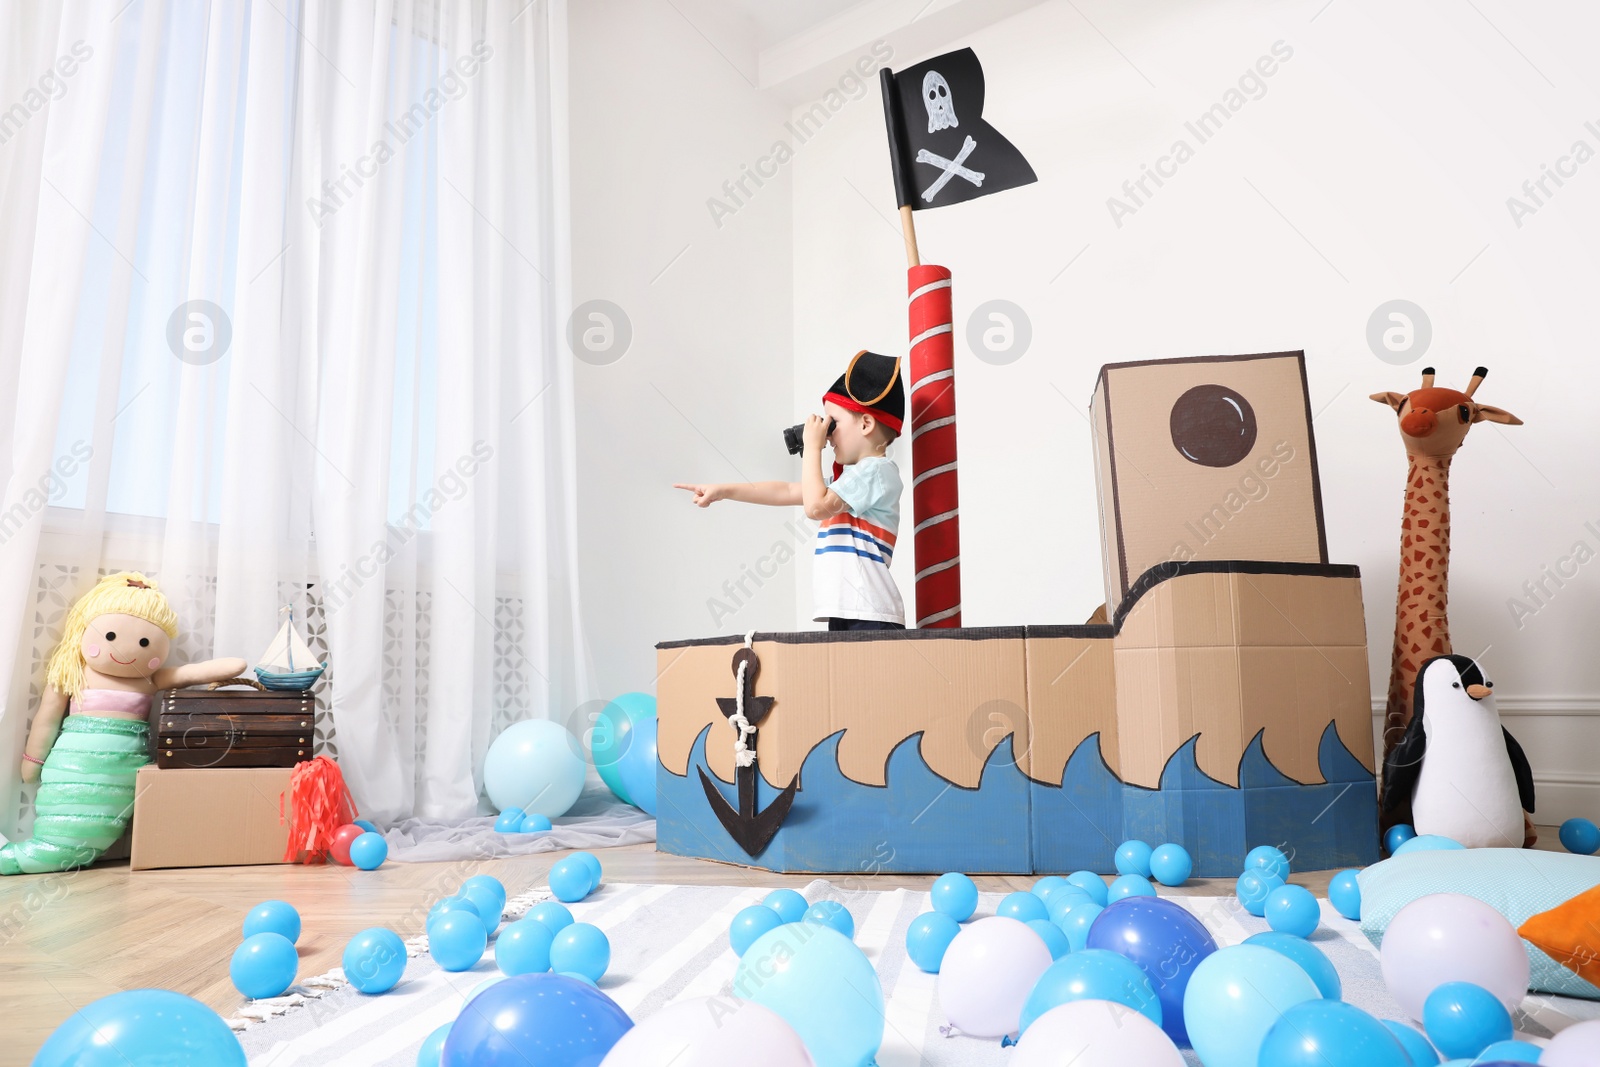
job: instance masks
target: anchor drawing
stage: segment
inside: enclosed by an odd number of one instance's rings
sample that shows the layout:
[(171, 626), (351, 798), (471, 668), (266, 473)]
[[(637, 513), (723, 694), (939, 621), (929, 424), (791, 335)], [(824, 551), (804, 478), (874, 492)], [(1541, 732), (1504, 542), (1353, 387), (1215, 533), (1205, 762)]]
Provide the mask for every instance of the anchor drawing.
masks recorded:
[(741, 691), (737, 696), (715, 698), (723, 715), (731, 720), (738, 716), (742, 703), (743, 715), (750, 728), (744, 735), (746, 749), (752, 756), (749, 762), (737, 766), (738, 811), (729, 805), (704, 769), (697, 769), (709, 804), (730, 836), (751, 857), (757, 857), (772, 840), (791, 808), (798, 786), (798, 776), (763, 810), (758, 810), (757, 793), (758, 770), (753, 759), (757, 734), (756, 729), (771, 711), (775, 698), (754, 695), (755, 679), (759, 669), (759, 660), (753, 649), (744, 646), (735, 653), (731, 664), (735, 678), (739, 678), (741, 665), (745, 667)]

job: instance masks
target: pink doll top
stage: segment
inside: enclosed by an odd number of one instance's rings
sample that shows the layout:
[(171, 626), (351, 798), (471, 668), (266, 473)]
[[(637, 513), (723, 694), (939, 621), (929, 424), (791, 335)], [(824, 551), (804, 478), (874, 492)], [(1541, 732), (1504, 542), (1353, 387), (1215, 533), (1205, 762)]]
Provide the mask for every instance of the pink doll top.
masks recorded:
[(153, 695), (136, 692), (112, 689), (86, 688), (72, 702), (68, 713), (89, 714), (109, 714), (132, 717), (143, 717), (148, 715)]

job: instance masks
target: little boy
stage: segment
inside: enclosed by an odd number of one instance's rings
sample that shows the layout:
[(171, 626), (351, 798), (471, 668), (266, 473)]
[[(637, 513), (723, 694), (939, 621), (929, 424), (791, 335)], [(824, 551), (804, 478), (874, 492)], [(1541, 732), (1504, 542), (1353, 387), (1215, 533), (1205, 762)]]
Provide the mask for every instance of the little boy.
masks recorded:
[[(816, 621), (827, 621), (829, 630), (904, 629), (904, 605), (889, 568), (897, 535), (902, 482), (897, 467), (884, 453), (901, 431), (906, 396), (896, 359), (862, 350), (823, 398), (826, 415), (809, 415), (803, 431), (802, 481), (698, 485), (677, 483), (675, 487), (691, 491), (696, 505), (704, 507), (723, 499), (778, 506), (804, 506), (806, 516), (821, 523), (815, 548), (814, 607)], [(836, 461), (831, 476), (824, 473), (821, 458), (823, 444), (832, 444)]]

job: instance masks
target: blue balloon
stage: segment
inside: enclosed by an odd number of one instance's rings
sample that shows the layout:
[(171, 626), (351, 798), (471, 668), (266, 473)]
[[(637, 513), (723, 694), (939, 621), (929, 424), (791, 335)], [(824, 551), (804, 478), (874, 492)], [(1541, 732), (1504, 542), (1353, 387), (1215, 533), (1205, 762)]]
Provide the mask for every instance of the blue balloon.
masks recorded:
[(1052, 892), (1058, 888), (1069, 884), (1065, 878), (1057, 875), (1048, 875), (1038, 879), (1030, 889), (1032, 893), (1047, 903)]
[(461, 912), (468, 913), (483, 923), (483, 918), (477, 904), (469, 898), (460, 895), (440, 899), (431, 909), (425, 926), (431, 927), (434, 921), (444, 914), (452, 912)]
[(1587, 818), (1575, 817), (1564, 821), (1559, 830), (1559, 839), (1564, 848), (1574, 854), (1591, 855), (1600, 850), (1600, 826)]
[(464, 886), (458, 896), (472, 904), (478, 912), (484, 923), (486, 934), (492, 936), (499, 927), (501, 919), (501, 906), (493, 888), (480, 885)]
[(99, 999), (76, 1011), (52, 1033), (31, 1061), (32, 1067), (128, 1067), (132, 1065), (159, 1064), (163, 1067), (247, 1067), (247, 1059), (237, 1038), (216, 1012), (192, 998), (168, 990), (142, 989), (115, 993)]
[(1067, 876), (1067, 882), (1085, 891), (1093, 902), (1103, 907), (1108, 901), (1108, 886), (1101, 876), (1093, 872), (1085, 870), (1080, 870)]
[(1157, 895), (1157, 891), (1148, 879), (1138, 874), (1125, 874), (1114, 880), (1108, 890), (1108, 899), (1113, 903), (1125, 898), (1139, 896), (1153, 897)]
[(1392, 1033), (1405, 1049), (1413, 1067), (1436, 1067), (1440, 1062), (1439, 1055), (1425, 1036), (1407, 1023), (1394, 1020), (1383, 1020), (1382, 1024)]
[(1056, 925), (1047, 919), (1034, 919), (1026, 922), (1027, 926), (1038, 934), (1050, 950), (1052, 959), (1058, 959), (1072, 951), (1071, 944), (1065, 933)]
[(730, 943), (737, 955), (742, 956), (747, 948), (761, 936), (777, 926), (782, 925), (784, 921), (777, 911), (764, 905), (754, 905), (743, 909), (733, 918), (729, 933)]
[(524, 974), (499, 982), (472, 999), (452, 1025), (444, 1042), (441, 1067), (566, 1067), (595, 1067), (634, 1024), (624, 1011), (604, 993), (580, 981), (554, 974)]
[(354, 819), (351, 824), (361, 827), (366, 832), (382, 833), (377, 826), (369, 820), (363, 819)]
[(777, 889), (763, 897), (763, 905), (777, 912), (784, 923), (801, 922), (809, 905), (804, 896), (791, 889)]
[(1049, 913), (1044, 901), (1031, 892), (1012, 892), (1003, 898), (997, 907), (996, 914), (1003, 917), (1013, 918), (1025, 923), (1034, 920), (1049, 921)]
[(507, 976), (547, 972), (550, 968), (551, 950), (555, 935), (539, 921), (525, 917), (506, 926), (495, 940), (495, 961), (500, 971)]
[(597, 982), (584, 974), (569, 971), (565, 972), (556, 972), (560, 976), (578, 981), (593, 987), (597, 987)]
[(1088, 893), (1077, 886), (1069, 884), (1052, 892), (1050, 898), (1046, 901), (1047, 917), (1059, 925), (1068, 910), (1078, 905), (1086, 903), (1095, 903)]
[(1217, 950), (1216, 942), (1204, 925), (1190, 911), (1173, 901), (1150, 897), (1129, 897), (1109, 904), (1094, 920), (1085, 943), (1088, 949), (1112, 951), (1136, 964), (1147, 977), (1160, 1002), (1163, 1016), (1157, 1021), (1177, 1045), (1189, 1043), (1183, 1016), (1183, 996), (1193, 973), (1198, 964)]
[(416, 1067), (441, 1067), (441, 1059), (444, 1044), (452, 1024), (446, 1023), (433, 1030), (424, 1041), (418, 1053)]
[(629, 791), (621, 769), (638, 736), (638, 729), (645, 720), (654, 720), (657, 713), (656, 698), (644, 693), (632, 692), (623, 694), (608, 702), (596, 718), (590, 736), (590, 751), (596, 770), (614, 794), (625, 803), (638, 806), (637, 801)]
[(1433, 990), (1424, 1001), (1423, 1024), (1429, 1038), (1443, 1056), (1458, 1058), (1476, 1058), (1488, 1045), (1513, 1039), (1513, 1029), (1510, 1014), (1498, 998), (1480, 986), (1466, 982), (1446, 982)]
[(919, 969), (927, 973), (938, 973), (946, 950), (960, 931), (960, 925), (953, 919), (943, 913), (930, 911), (917, 916), (908, 927), (906, 938), (907, 955)]
[(1357, 869), (1346, 869), (1335, 874), (1331, 880), (1328, 895), (1331, 904), (1342, 916), (1353, 921), (1359, 921), (1360, 915), (1361, 895)]
[(1379, 1021), (1360, 1009), (1336, 1000), (1319, 999), (1294, 1005), (1271, 1027), (1261, 1045), (1258, 1063), (1272, 1067), (1412, 1067), (1408, 1054), (1397, 1038)]
[(503, 911), (507, 900), (507, 892), (502, 882), (493, 876), (485, 874), (480, 874), (468, 878), (462, 884), (459, 894), (467, 894), (469, 890), (475, 887), (479, 887), (493, 894), (496, 900), (496, 908)]
[(281, 934), (266, 932), (247, 937), (234, 952), (230, 962), (230, 977), (240, 993), (253, 999), (267, 998), (280, 996), (293, 984), (298, 967), (298, 957), (294, 944)]
[(575, 922), (565, 927), (555, 935), (550, 951), (551, 970), (558, 972), (572, 972), (583, 975), (596, 983), (605, 973), (610, 963), (610, 947), (608, 937), (597, 927), (589, 923)]
[(1283, 885), (1283, 881), (1264, 869), (1256, 868), (1245, 870), (1236, 881), (1236, 895), (1241, 904), (1251, 915), (1262, 918), (1267, 900), (1272, 891)]
[(1289, 933), (1270, 931), (1249, 936), (1243, 943), (1259, 945), (1280, 953), (1298, 964), (1312, 979), (1324, 999), (1339, 1000), (1342, 996), (1342, 984), (1336, 969), (1324, 953), (1308, 940)]
[(653, 716), (633, 721), (630, 742), (616, 764), (616, 771), (632, 804), (651, 815), (657, 814), (656, 787), (656, 773), (658, 762), (657, 735), (657, 719)]
[(342, 956), (342, 967), (347, 980), (360, 992), (374, 995), (388, 992), (399, 982), (406, 968), (407, 954), (404, 943), (396, 932), (382, 927), (373, 927), (357, 933), (347, 943)]
[(933, 908), (949, 916), (957, 922), (964, 922), (974, 914), (978, 900), (978, 892), (974, 882), (966, 875), (955, 871), (940, 876), (933, 884), (930, 893)]
[(1064, 914), (1057, 924), (1067, 936), (1073, 953), (1086, 948), (1088, 937), (1097, 918), (1106, 909), (1091, 901), (1086, 901), (1074, 906)]
[(586, 774), (586, 765), (579, 741), (559, 722), (541, 719), (524, 719), (511, 723), (492, 740), (482, 766), (484, 787), (492, 804), (498, 809), (520, 808), (525, 812), (537, 811), (553, 818), (565, 815), (582, 791)]
[(1171, 887), (1182, 885), (1191, 875), (1193, 868), (1192, 857), (1183, 847), (1174, 843), (1166, 843), (1156, 848), (1152, 853), (1150, 861), (1151, 876), (1157, 881), (1166, 886)]
[(1163, 1009), (1146, 973), (1134, 962), (1114, 952), (1089, 948), (1082, 951), (1076, 951), (1052, 963), (1036, 982), (1023, 1007), (1019, 1028), (1022, 1033), (1040, 1016), (1051, 1009), (1065, 1003), (1083, 1000), (1107, 1000), (1135, 1009), (1158, 1025), (1162, 1023)]
[(480, 961), (487, 946), (487, 933), (482, 919), (474, 913), (459, 911), (449, 911), (437, 915), (427, 926), (430, 954), (443, 970), (454, 972), (469, 970)]
[(376, 833), (369, 831), (359, 835), (351, 842), (349, 852), (352, 865), (363, 870), (373, 870), (380, 866), (387, 857), (388, 847), (384, 838)]
[(854, 938), (854, 923), (852, 915), (841, 903), (829, 900), (823, 900), (811, 905), (803, 917), (802, 923), (826, 925), (848, 938)]
[(525, 813), (519, 808), (509, 808), (499, 814), (494, 824), (495, 831), (505, 833), (518, 832), (525, 817)]
[(872, 1062), (882, 1042), (885, 1024), (882, 988), (872, 964), (851, 940), (826, 926), (804, 923), (782, 925), (755, 941), (738, 964), (732, 988), (733, 996), (758, 1003), (780, 1015), (797, 1033), (818, 1067), (862, 1067)]
[(1304, 887), (1296, 885), (1283, 885), (1273, 890), (1268, 897), (1263, 916), (1273, 930), (1301, 937), (1309, 937), (1316, 929), (1320, 921), (1320, 907), (1315, 897)]
[(603, 869), (599, 860), (592, 853), (585, 851), (577, 851), (570, 854), (567, 858), (581, 862), (590, 875), (592, 882), (591, 891), (598, 889), (602, 882)]
[(553, 935), (574, 921), (572, 914), (564, 905), (553, 901), (545, 901), (534, 905), (524, 914), (523, 918), (537, 921), (546, 927)]
[(1411, 838), (1400, 845), (1391, 855), (1398, 856), (1416, 852), (1429, 851), (1462, 850), (1466, 847), (1453, 839), (1438, 835), (1422, 835)]
[(1542, 1052), (1541, 1048), (1530, 1043), (1514, 1040), (1508, 1040), (1490, 1044), (1476, 1058), (1482, 1063), (1506, 1062), (1513, 1063), (1538, 1063)]
[(550, 870), (548, 877), (549, 888), (554, 896), (563, 903), (571, 903), (580, 901), (587, 897), (593, 888), (592, 876), (587, 866), (580, 860), (570, 856), (555, 863)]
[(550, 818), (543, 814), (536, 812), (524, 814), (515, 827), (516, 832), (525, 833), (532, 833), (548, 831), (554, 827)]
[(1244, 870), (1261, 869), (1274, 875), (1281, 881), (1286, 881), (1290, 873), (1290, 861), (1283, 851), (1273, 846), (1263, 845), (1251, 849), (1245, 857)]
[(1291, 1007), (1304, 1001), (1322, 1000), (1318, 987), (1302, 968), (1287, 957), (1259, 945), (1241, 944), (1222, 948), (1202, 961), (1192, 974), (1184, 996), (1184, 1018), (1191, 1045), (1205, 1067), (1257, 1067), (1263, 1042), (1269, 1030)]
[(1122, 875), (1136, 875), (1148, 879), (1151, 873), (1152, 846), (1140, 840), (1130, 840), (1122, 843), (1116, 851), (1114, 858), (1115, 869)]
[(268, 900), (257, 905), (247, 914), (243, 924), (243, 937), (248, 938), (254, 934), (267, 932), (278, 933), (292, 943), (297, 941), (302, 929), (301, 917), (293, 906), (283, 900)]
[(1410, 824), (1397, 824), (1390, 827), (1384, 836), (1384, 849), (1392, 856), (1403, 843), (1417, 836), (1415, 829)]

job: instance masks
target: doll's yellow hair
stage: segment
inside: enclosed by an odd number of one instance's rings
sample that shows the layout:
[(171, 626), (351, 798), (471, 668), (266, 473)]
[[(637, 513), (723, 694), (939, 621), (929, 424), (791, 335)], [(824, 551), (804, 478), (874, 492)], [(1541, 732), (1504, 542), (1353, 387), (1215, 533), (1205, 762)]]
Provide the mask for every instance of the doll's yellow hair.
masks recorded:
[(178, 629), (178, 620), (166, 597), (154, 581), (137, 572), (122, 572), (104, 577), (72, 606), (67, 616), (61, 641), (49, 658), (47, 670), (47, 684), (68, 697), (78, 697), (84, 685), (84, 661), (80, 646), (90, 621), (107, 614), (126, 614), (150, 621), (175, 639)]

